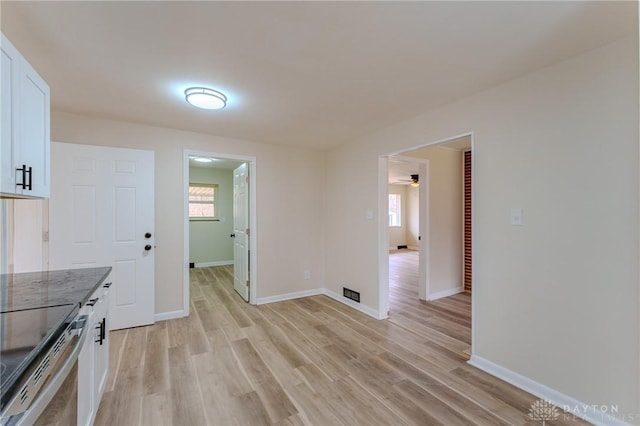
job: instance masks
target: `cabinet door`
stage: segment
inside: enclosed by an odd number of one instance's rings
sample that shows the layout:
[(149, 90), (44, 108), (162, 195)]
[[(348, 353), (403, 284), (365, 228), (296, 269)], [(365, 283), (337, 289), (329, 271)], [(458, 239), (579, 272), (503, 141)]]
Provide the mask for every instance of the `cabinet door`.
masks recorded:
[[(22, 195), (37, 197), (49, 197), (50, 183), (50, 94), (48, 85), (25, 60), (22, 65), (21, 80), (18, 109), (19, 113), (19, 123), (20, 141), (18, 163), (14, 167), (21, 167), (25, 165), (31, 168), (31, 190), (22, 190)], [(18, 179), (22, 179), (21, 174)]]
[[(50, 90), (46, 83), (20, 54), (3, 34), (1, 40), (1, 65), (0, 78), (1, 82), (0, 139), (0, 192), (25, 197), (48, 197), (50, 184)], [(18, 172), (18, 169), (24, 169), (23, 164), (30, 173)], [(31, 183), (30, 188), (23, 188), (22, 184)]]
[(1, 104), (0, 108), (0, 143), (1, 147), (0, 156), (0, 181), (1, 183), (0, 192), (9, 194), (13, 194), (16, 190), (15, 179), (16, 173), (14, 168), (14, 164), (16, 159), (16, 153), (14, 147), (14, 142), (17, 138), (18, 127), (15, 122), (16, 116), (14, 112), (14, 106), (18, 101), (18, 97), (16, 91), (20, 81), (19, 74), (20, 55), (11, 43), (2, 34), (0, 46), (1, 62), (0, 78), (1, 82), (0, 93)]
[[(96, 338), (94, 360), (95, 360), (94, 371), (94, 396), (95, 410), (97, 411), (103, 393), (105, 388), (108, 376), (109, 356), (109, 328), (108, 315), (109, 297), (108, 290), (103, 293), (99, 301), (99, 308), (97, 309), (98, 317), (97, 328), (99, 334), (101, 330), (104, 334), (104, 339)], [(102, 322), (102, 326), (98, 325)]]
[(94, 378), (93, 369), (94, 347), (95, 332), (94, 334), (93, 323), (94, 320), (91, 316), (87, 321), (88, 330), (86, 331), (89, 333), (80, 352), (78, 360), (78, 426), (84, 426), (91, 425), (94, 417), (94, 402), (93, 383)]

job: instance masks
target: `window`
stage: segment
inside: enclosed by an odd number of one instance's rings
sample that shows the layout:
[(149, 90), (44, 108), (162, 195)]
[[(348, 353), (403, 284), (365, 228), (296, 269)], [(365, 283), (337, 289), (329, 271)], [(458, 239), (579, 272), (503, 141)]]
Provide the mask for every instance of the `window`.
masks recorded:
[(189, 218), (192, 220), (203, 220), (216, 218), (216, 205), (218, 188), (218, 184), (199, 184), (193, 183), (189, 185)]
[(402, 216), (401, 207), (401, 194), (389, 194), (389, 227), (398, 227), (402, 226), (401, 223), (401, 214)]

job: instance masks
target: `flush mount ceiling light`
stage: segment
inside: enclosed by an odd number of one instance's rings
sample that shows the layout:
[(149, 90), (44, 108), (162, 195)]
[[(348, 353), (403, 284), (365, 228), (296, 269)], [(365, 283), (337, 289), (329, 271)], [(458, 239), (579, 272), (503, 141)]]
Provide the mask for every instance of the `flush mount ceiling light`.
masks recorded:
[(417, 174), (412, 174), (411, 177), (412, 182), (409, 184), (413, 187), (418, 187), (419, 185), (419, 175)]
[(206, 163), (214, 162), (213, 161), (213, 159), (209, 158), (199, 157), (192, 157), (193, 160), (197, 162)]
[(193, 87), (185, 90), (185, 98), (188, 103), (194, 106), (205, 109), (221, 109), (226, 106), (227, 98), (224, 94), (215, 90), (202, 87)]

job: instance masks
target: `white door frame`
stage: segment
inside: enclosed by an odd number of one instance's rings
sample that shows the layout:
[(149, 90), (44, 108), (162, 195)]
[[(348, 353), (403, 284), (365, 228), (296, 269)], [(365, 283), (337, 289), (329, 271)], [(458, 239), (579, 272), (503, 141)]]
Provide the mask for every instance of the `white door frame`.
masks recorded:
[(232, 154), (213, 152), (185, 149), (183, 152), (183, 185), (184, 190), (183, 195), (184, 252), (183, 267), (183, 298), (184, 316), (188, 316), (190, 309), (189, 280), (189, 227), (188, 204), (189, 178), (189, 157), (192, 156), (218, 158), (244, 162), (248, 164), (249, 168), (250, 180), (249, 194), (250, 206), (249, 211), (250, 216), (249, 220), (251, 233), (250, 242), (250, 261), (249, 265), (251, 277), (250, 282), (249, 304), (256, 304), (256, 293), (258, 277), (257, 262), (257, 240), (258, 236), (257, 227), (256, 203), (257, 195), (257, 176), (256, 157)]
[[(477, 248), (476, 228), (475, 171), (476, 165), (474, 143), (474, 134), (472, 131), (458, 135), (379, 156), (378, 163), (378, 211), (379, 224), (378, 235), (378, 299), (379, 303), (378, 307), (379, 319), (388, 318), (389, 306), (389, 274), (388, 201), (388, 157), (398, 157), (420, 163), (420, 159), (411, 157), (402, 157), (404, 153), (428, 147), (434, 147), (469, 135), (471, 139), (472, 176), (472, 258), (477, 259), (476, 246)], [(427, 299), (429, 294), (429, 265), (428, 258), (429, 224), (429, 188), (430, 184), (428, 162), (421, 163), (420, 174), (427, 178), (421, 180), (419, 199), (420, 218), (419, 222), (421, 238), (420, 242), (419, 267), (419, 285), (420, 299)], [(476, 292), (472, 292), (471, 320), (472, 326), (472, 336), (471, 353), (474, 354), (476, 298)], [(476, 276), (476, 262), (472, 263), (472, 276)]]

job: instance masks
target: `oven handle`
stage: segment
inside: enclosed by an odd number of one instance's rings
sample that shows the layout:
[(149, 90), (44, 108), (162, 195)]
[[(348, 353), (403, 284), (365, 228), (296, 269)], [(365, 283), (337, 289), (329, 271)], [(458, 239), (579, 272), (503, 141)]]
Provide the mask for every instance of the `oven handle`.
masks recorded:
[(89, 333), (88, 331), (87, 316), (82, 315), (76, 318), (74, 322), (78, 327), (74, 329), (79, 337), (72, 351), (64, 363), (51, 379), (48, 384), (44, 387), (30, 406), (22, 415), (15, 424), (16, 426), (23, 425), (32, 425), (47, 407), (73, 368), (75, 363), (78, 359), (80, 352)]

